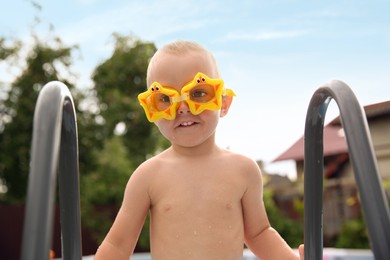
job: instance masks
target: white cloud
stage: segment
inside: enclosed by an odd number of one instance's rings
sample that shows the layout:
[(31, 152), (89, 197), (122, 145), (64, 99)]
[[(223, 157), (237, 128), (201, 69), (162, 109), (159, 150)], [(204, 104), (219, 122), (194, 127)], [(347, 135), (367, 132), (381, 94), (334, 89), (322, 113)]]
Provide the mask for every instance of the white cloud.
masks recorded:
[(270, 31), (252, 32), (248, 32), (244, 33), (240, 32), (236, 32), (228, 33), (226, 37), (229, 40), (236, 40), (257, 41), (277, 40), (280, 39), (293, 38), (300, 37), (306, 35), (310, 33), (310, 31), (306, 30), (302, 30), (282, 31), (278, 31), (274, 30), (276, 31)]
[[(179, 32), (185, 32), (200, 28), (216, 18), (212, 17), (206, 19), (204, 13), (199, 13), (205, 10), (198, 8), (194, 8), (190, 3), (173, 1), (146, 1), (142, 2), (129, 2), (115, 9), (105, 10), (99, 13), (89, 16), (84, 19), (73, 22), (59, 29), (59, 34), (64, 38), (73, 39), (79, 43), (89, 42), (103, 35), (107, 37), (113, 32), (134, 33), (141, 38), (149, 40), (155, 40), (162, 37)], [(202, 16), (202, 19), (197, 18)]]

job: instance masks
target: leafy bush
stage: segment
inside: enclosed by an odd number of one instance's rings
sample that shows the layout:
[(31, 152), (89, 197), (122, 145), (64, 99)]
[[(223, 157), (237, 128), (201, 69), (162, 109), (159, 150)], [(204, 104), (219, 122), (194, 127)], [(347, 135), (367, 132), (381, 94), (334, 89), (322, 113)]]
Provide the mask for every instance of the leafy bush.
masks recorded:
[(367, 230), (365, 224), (364, 220), (361, 215), (358, 219), (346, 221), (343, 225), (341, 231), (335, 242), (335, 247), (340, 248), (366, 249), (370, 248)]
[[(289, 218), (282, 214), (280, 210), (276, 205), (273, 199), (273, 192), (270, 190), (264, 190), (264, 201), (267, 212), (268, 217), (271, 224), (273, 228), (277, 230), (282, 237), (291, 247), (295, 248), (299, 246), (299, 245), (303, 243), (303, 228), (302, 223), (295, 220)], [(299, 203), (294, 203), (295, 207), (298, 207)]]

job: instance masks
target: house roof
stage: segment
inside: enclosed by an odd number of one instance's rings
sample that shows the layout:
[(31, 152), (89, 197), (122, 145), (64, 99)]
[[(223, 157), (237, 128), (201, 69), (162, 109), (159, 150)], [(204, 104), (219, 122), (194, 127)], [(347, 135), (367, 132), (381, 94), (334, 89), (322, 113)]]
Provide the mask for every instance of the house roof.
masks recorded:
[[(347, 152), (348, 148), (346, 142), (343, 129), (340, 125), (332, 125), (328, 124), (328, 125), (324, 127), (323, 135), (324, 137), (323, 143), (324, 145), (324, 156), (328, 156)], [(303, 136), (283, 153), (273, 160), (273, 162), (288, 160), (302, 161), (304, 158), (304, 138)]]
[[(324, 137), (323, 143), (324, 145), (324, 156), (329, 156), (348, 152), (348, 149), (343, 130), (340, 121), (340, 117), (337, 117), (324, 127), (323, 137)], [(284, 152), (274, 159), (273, 162), (288, 160), (302, 161), (304, 158), (304, 136), (303, 136), (298, 140), (290, 147)], [(383, 102), (370, 105), (364, 107), (365, 112), (368, 119), (372, 119), (381, 116), (390, 114), (390, 101)]]
[[(389, 115), (390, 113), (390, 100), (386, 101), (369, 105), (365, 106), (364, 107), (365, 112), (368, 119), (372, 119), (386, 115)], [(339, 115), (338, 117), (337, 117), (328, 124), (330, 124), (334, 125), (338, 124), (339, 125), (341, 124)]]

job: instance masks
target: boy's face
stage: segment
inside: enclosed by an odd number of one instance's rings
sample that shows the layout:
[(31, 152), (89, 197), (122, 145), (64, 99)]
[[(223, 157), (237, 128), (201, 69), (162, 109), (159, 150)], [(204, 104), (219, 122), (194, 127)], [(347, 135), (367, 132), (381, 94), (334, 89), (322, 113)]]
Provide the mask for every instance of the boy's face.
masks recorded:
[[(217, 126), (220, 116), (224, 116), (227, 112), (225, 98), (221, 110), (216, 111), (206, 110), (198, 115), (193, 115), (190, 111), (186, 102), (180, 102), (176, 114), (176, 118), (172, 120), (161, 119), (155, 122), (162, 134), (173, 144), (189, 147), (198, 145), (202, 143), (210, 137), (214, 137), (215, 130)], [(149, 72), (149, 78), (148, 83), (153, 82), (158, 82), (164, 86), (168, 86), (175, 89), (180, 93), (184, 85), (193, 79), (198, 72), (202, 72), (212, 78), (217, 78), (218, 74), (215, 65), (209, 56), (203, 53), (195, 52), (191, 52), (185, 55), (176, 55), (164, 53), (158, 53), (154, 60), (152, 67)]]

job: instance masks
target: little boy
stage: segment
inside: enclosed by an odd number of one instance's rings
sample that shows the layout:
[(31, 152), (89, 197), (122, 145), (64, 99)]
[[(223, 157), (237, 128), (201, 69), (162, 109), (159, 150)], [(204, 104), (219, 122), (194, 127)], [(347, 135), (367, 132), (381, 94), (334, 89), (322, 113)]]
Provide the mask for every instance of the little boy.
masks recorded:
[[(129, 179), (121, 208), (111, 229), (96, 253), (95, 259), (129, 259), (134, 249), (146, 216), (151, 212), (151, 255), (154, 260), (242, 260), (244, 242), (261, 260), (270, 259), (300, 259), (274, 229), (270, 226), (262, 198), (262, 184), (261, 173), (257, 164), (249, 158), (220, 148), (215, 144), (215, 133), (219, 119), (228, 113), (234, 94), (232, 90), (224, 88), (223, 82), (219, 77), (217, 65), (211, 53), (196, 43), (178, 40), (159, 49), (152, 58), (147, 71), (148, 90), (138, 96), (149, 121), (154, 122), (162, 134), (172, 143), (169, 148), (140, 165)], [(301, 259), (303, 253), (300, 247)]]

